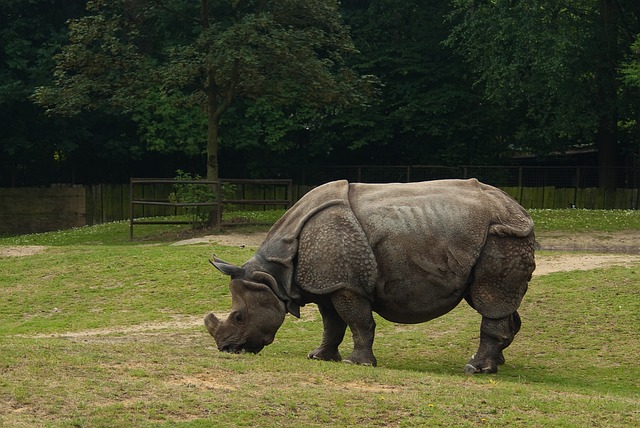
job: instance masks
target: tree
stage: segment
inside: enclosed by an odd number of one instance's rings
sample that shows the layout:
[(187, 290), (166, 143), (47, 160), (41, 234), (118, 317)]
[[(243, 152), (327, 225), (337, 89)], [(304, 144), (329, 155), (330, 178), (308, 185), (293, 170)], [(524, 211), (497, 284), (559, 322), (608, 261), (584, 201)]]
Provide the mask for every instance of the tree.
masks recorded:
[[(542, 153), (566, 149), (571, 146), (594, 144), (599, 150), (600, 186), (615, 187), (615, 172), (612, 167), (618, 165), (617, 158), (622, 149), (618, 131), (622, 111), (618, 70), (631, 42), (630, 36), (639, 30), (638, 3), (634, 1), (592, 0), (571, 1), (539, 0), (523, 2), (509, 0), (457, 1), (456, 18), (460, 20), (448, 41), (476, 69), (477, 83), (483, 87), (487, 98), (498, 103), (506, 114), (516, 114), (521, 117), (518, 126), (512, 129), (510, 139), (522, 148)], [(626, 100), (635, 104), (638, 108), (638, 101)]]
[[(64, 22), (71, 16), (78, 13), (80, 8), (74, 3), (59, 1), (39, 1), (16, 0), (0, 3), (0, 115), (3, 125), (0, 135), (0, 158), (1, 182), (14, 186), (22, 183), (24, 179), (22, 171), (30, 170), (30, 166), (35, 164), (39, 166), (38, 170), (46, 173), (48, 179), (56, 179), (54, 155), (60, 160), (73, 145), (72, 136), (68, 133), (59, 133), (62, 120), (52, 121), (43, 116), (41, 109), (33, 105), (29, 98), (35, 87), (49, 82), (49, 72), (53, 53), (65, 40)], [(76, 131), (81, 133), (83, 124), (76, 123)], [(39, 182), (40, 177), (32, 177), (28, 182)]]
[[(290, 126), (300, 126), (309, 118), (306, 113), (296, 121), (297, 111), (320, 113), (364, 103), (368, 96), (370, 80), (355, 73), (345, 65), (347, 57), (356, 53), (347, 29), (342, 23), (336, 1), (270, 0), (201, 0), (197, 10), (189, 1), (133, 0), (95, 0), (87, 3), (88, 15), (71, 21), (69, 27), (69, 42), (57, 57), (54, 86), (40, 87), (35, 96), (37, 102), (47, 107), (49, 113), (71, 115), (94, 109), (124, 111), (138, 122), (141, 136), (151, 147), (162, 150), (196, 150), (200, 147), (198, 129), (206, 129), (207, 178), (214, 181), (218, 176), (218, 155), (222, 117), (235, 102), (258, 103), (274, 111), (287, 108), (294, 117)], [(206, 112), (206, 122), (196, 114), (198, 110)]]
[(640, 108), (637, 101), (640, 97), (640, 34), (637, 34), (623, 63), (620, 68), (621, 78), (621, 88), (619, 96), (622, 105), (621, 118), (619, 125), (620, 138), (632, 142), (627, 147), (627, 160), (626, 165), (631, 168), (635, 168), (636, 174), (640, 171)]
[(329, 162), (374, 163), (421, 163), (455, 165), (470, 163), (495, 163), (509, 154), (499, 136), (501, 119), (495, 106), (484, 98), (481, 90), (472, 86), (471, 68), (444, 43), (454, 24), (446, 19), (452, 9), (450, 1), (442, 2), (375, 0), (370, 1), (350, 0), (342, 3), (345, 20), (351, 26), (354, 42), (361, 54), (354, 58), (351, 66), (363, 74), (372, 74), (379, 78), (382, 84), (379, 97), (374, 104), (364, 109), (354, 109), (341, 115), (327, 117), (310, 128), (309, 142), (304, 147), (318, 153), (314, 160), (322, 159)]
[(640, 88), (640, 34), (635, 36), (635, 40), (632, 45), (627, 59), (621, 68), (621, 72), (623, 81), (627, 86)]

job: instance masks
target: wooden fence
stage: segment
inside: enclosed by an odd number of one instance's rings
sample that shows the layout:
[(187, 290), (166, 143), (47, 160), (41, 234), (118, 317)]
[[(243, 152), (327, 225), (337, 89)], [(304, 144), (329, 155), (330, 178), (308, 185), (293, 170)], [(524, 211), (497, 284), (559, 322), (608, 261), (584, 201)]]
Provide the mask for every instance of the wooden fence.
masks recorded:
[(39, 188), (0, 188), (0, 235), (9, 235), (24, 234), (66, 229), (86, 225), (86, 189), (81, 186), (73, 186), (69, 187)]
[(503, 190), (519, 202), (524, 208), (547, 209), (577, 208), (584, 209), (618, 209), (635, 210), (639, 209), (638, 197), (639, 193), (638, 189), (620, 189), (610, 190), (595, 188), (557, 188), (550, 186), (546, 187), (502, 187)]
[[(145, 216), (144, 207), (165, 211), (162, 215), (183, 213), (191, 208), (203, 208), (209, 211), (215, 211), (216, 219), (215, 223), (218, 227), (223, 226), (223, 207), (240, 208), (246, 210), (247, 206), (275, 207), (280, 206), (287, 209), (292, 205), (292, 180), (221, 179), (217, 181), (194, 180), (156, 179), (131, 178), (129, 192), (130, 205), (129, 210), (130, 232), (130, 240), (134, 237), (134, 225), (173, 224), (188, 224), (194, 221), (176, 219), (162, 220), (149, 219)], [(199, 187), (213, 187), (214, 191), (210, 196), (210, 201), (191, 201), (181, 200), (173, 193), (153, 191), (151, 197), (144, 197), (144, 186), (159, 187), (166, 190), (168, 184), (175, 193), (177, 186), (183, 189), (197, 191)], [(271, 189), (267, 197), (266, 193), (267, 188)], [(168, 209), (174, 213), (167, 213)]]
[[(104, 184), (86, 187), (87, 223), (89, 225), (113, 221), (128, 220), (131, 216), (130, 212), (132, 196), (134, 200), (143, 201), (168, 201), (170, 195), (173, 191), (173, 180), (148, 179), (138, 181), (132, 191), (131, 184)], [(227, 195), (224, 202), (227, 206), (240, 210), (259, 210), (272, 209), (278, 205), (286, 205), (285, 201), (289, 200), (293, 203), (302, 196), (296, 192), (297, 188), (291, 184), (291, 180), (246, 180), (222, 179), (221, 181), (233, 184), (235, 189), (232, 195)], [(161, 204), (135, 204), (133, 218), (179, 215), (186, 213), (185, 208), (178, 204), (165, 203)], [(278, 204), (274, 205), (274, 201), (283, 201)]]
[[(546, 187), (500, 187), (527, 209), (563, 209), (567, 208), (590, 209), (615, 209), (636, 210), (640, 209), (640, 189), (620, 189), (610, 190), (595, 188), (559, 188), (548, 186)], [(129, 185), (101, 185), (87, 187), (87, 224), (92, 224), (129, 219), (130, 200)], [(281, 200), (287, 199), (286, 190), (276, 186), (247, 183), (237, 187), (234, 198), (224, 203), (233, 205), (236, 210), (257, 210), (272, 209), (273, 205), (268, 203), (264, 204), (247, 203), (248, 200), (258, 201)], [(135, 198), (166, 200), (171, 192), (171, 184), (159, 185), (147, 184), (136, 188)], [(172, 215), (184, 213), (179, 207), (165, 206), (138, 206), (135, 212), (135, 217), (147, 217)], [(293, 184), (290, 190), (292, 204), (313, 187)]]
[[(130, 185), (106, 185), (41, 188), (0, 188), (0, 235), (41, 232), (129, 219), (131, 202)], [(607, 191), (599, 188), (560, 188), (548, 187), (501, 187), (526, 208), (557, 209), (569, 208), (590, 209), (616, 209), (639, 210), (639, 189), (619, 189)], [(273, 208), (272, 204), (248, 205), (245, 200), (270, 201), (287, 199), (282, 188), (275, 186), (248, 184), (236, 187), (235, 196), (228, 198), (236, 209), (264, 210)], [(156, 185), (145, 184), (135, 190), (134, 197), (148, 199), (167, 199), (172, 190), (171, 184)], [(139, 205), (135, 207), (134, 217), (166, 216), (184, 213), (180, 207)], [(290, 199), (292, 204), (313, 187), (309, 186), (292, 185), (290, 189)]]

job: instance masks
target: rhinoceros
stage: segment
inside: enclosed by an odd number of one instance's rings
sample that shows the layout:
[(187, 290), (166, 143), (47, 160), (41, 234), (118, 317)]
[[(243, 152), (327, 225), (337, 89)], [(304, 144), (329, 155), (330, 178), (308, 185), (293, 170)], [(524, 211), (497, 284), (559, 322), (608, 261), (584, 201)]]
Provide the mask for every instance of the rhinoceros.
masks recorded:
[(275, 223), (253, 257), (239, 267), (215, 257), (210, 262), (224, 274), (229, 275), (232, 309), (226, 321), (220, 320), (212, 312), (205, 317), (205, 325), (220, 351), (257, 353), (272, 342), (287, 313), (300, 318), (300, 307), (312, 302), (318, 306), (323, 321), (323, 336), (320, 346), (308, 354), (310, 359), (342, 361), (339, 349), (348, 325), (353, 337), (353, 352), (344, 362), (375, 366), (377, 362), (372, 349), (375, 327), (373, 312), (394, 323), (421, 323), (448, 313), (463, 300), (482, 315), (479, 349), (463, 369), (468, 373), (495, 373), (504, 361), (503, 350), (510, 345), (521, 325), (518, 309), (535, 268), (534, 253), (535, 242), (533, 221), (524, 209), (503, 191), (475, 180), (439, 180), (415, 183), (367, 184), (336, 181), (322, 185), (308, 192)]

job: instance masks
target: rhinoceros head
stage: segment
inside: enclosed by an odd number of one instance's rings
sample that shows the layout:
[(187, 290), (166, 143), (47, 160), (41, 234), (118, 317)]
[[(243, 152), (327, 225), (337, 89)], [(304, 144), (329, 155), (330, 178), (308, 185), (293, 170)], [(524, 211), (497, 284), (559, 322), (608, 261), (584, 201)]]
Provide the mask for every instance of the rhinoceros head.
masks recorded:
[(210, 262), (223, 273), (231, 276), (230, 289), (232, 300), (231, 312), (226, 320), (220, 320), (212, 313), (206, 316), (204, 322), (209, 333), (215, 339), (217, 346), (220, 351), (236, 353), (245, 352), (257, 353), (274, 341), (276, 332), (283, 323), (287, 310), (285, 303), (278, 298), (270, 286), (275, 280), (267, 273), (233, 265), (216, 258)]

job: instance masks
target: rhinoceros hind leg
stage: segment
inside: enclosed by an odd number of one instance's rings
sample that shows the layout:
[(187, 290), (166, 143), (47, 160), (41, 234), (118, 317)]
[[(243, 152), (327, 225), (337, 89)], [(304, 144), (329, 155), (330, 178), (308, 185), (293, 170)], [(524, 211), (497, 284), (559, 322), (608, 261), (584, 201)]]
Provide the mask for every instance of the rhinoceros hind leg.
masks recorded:
[(534, 254), (534, 237), (521, 238), (489, 236), (474, 269), (473, 280), (465, 297), (468, 303), (482, 315), (480, 342), (478, 351), (465, 368), (466, 373), (496, 373), (498, 365), (504, 364), (503, 350), (510, 345), (520, 328), (521, 322), (517, 310), (528, 287), (528, 282), (535, 267)]
[(477, 353), (473, 355), (467, 364), (464, 369), (465, 373), (496, 373), (498, 370), (498, 366), (504, 364), (505, 360), (502, 351), (510, 345), (519, 329), (521, 324), (519, 315), (517, 311), (507, 317), (496, 320), (483, 317), (481, 328), (480, 344)]
[(338, 350), (339, 345), (342, 343), (347, 325), (346, 323), (330, 305), (319, 304), (318, 307), (322, 316), (323, 324), (323, 337), (322, 342), (318, 348), (308, 354), (308, 359), (313, 359), (340, 362), (342, 358)]

